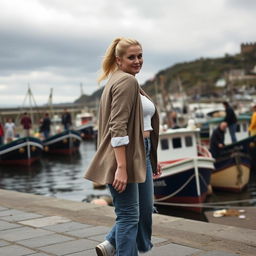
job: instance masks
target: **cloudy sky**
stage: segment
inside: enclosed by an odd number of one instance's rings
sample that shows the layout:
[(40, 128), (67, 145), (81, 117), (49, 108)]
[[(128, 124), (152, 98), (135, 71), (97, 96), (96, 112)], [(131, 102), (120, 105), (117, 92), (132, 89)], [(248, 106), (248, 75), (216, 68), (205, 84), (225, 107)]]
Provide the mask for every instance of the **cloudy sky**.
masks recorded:
[(149, 0), (143, 1), (133, 0), (0, 0), (0, 107), (7, 106), (22, 106), (24, 101), (29, 83), (37, 105), (47, 103), (50, 88), (53, 88), (53, 103), (71, 102), (80, 96), (81, 82), (84, 93), (90, 94), (99, 88), (96, 81), (99, 72), (101, 60), (106, 48), (113, 39), (120, 36), (136, 38), (143, 44), (144, 57), (144, 66), (138, 77), (139, 82), (143, 83), (154, 76), (157, 72), (181, 61), (188, 61), (203, 57), (211, 57), (222, 56), (226, 53), (233, 54), (240, 52), (240, 42), (251, 42), (256, 40), (256, 32), (255, 28), (256, 20), (256, 1), (252, 0)]

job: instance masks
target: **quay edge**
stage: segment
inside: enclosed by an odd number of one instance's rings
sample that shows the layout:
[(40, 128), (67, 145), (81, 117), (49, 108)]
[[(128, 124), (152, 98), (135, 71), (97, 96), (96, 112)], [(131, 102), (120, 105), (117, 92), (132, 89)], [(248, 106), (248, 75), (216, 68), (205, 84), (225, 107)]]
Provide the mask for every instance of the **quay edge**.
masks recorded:
[[(240, 255), (256, 255), (256, 230), (242, 228), (190, 220), (157, 214), (154, 214), (153, 221), (153, 235), (164, 238), (168, 241), (163, 243), (173, 243), (181, 245), (188, 246), (204, 250), (221, 250)], [(61, 199), (6, 190), (0, 190), (0, 206), (8, 208), (12, 208), (50, 216), (62, 216), (78, 222), (94, 225), (112, 226), (115, 217), (114, 212), (112, 207), (95, 205), (92, 204)]]

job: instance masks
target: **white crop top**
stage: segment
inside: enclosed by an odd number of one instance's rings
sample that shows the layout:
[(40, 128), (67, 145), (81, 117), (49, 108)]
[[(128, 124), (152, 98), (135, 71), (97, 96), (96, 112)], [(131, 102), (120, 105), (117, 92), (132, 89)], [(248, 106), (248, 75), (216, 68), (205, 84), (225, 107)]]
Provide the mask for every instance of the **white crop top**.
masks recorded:
[(140, 93), (142, 105), (143, 110), (144, 124), (144, 131), (148, 131), (153, 130), (152, 126), (151, 125), (151, 119), (153, 116), (155, 112), (155, 107), (153, 103), (145, 96), (141, 94)]

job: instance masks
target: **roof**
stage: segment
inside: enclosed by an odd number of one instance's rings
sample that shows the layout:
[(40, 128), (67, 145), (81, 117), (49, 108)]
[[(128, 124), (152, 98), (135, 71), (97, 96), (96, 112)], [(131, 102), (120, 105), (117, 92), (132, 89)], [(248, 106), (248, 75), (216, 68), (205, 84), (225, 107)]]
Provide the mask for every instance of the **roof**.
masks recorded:
[[(213, 118), (207, 121), (207, 123), (211, 124), (214, 123), (219, 123), (223, 121), (224, 121), (224, 117), (220, 117), (216, 118)], [(241, 115), (237, 116), (238, 121), (250, 121), (251, 117), (250, 115)]]

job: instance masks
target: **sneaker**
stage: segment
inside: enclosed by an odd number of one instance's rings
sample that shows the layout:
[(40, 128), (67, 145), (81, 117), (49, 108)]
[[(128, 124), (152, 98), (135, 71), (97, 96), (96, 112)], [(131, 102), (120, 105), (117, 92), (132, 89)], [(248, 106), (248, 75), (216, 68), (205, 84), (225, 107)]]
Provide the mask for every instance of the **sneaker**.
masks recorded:
[(97, 245), (95, 249), (96, 249), (96, 252), (98, 256), (114, 256), (115, 254), (115, 249), (111, 243), (107, 240), (105, 240), (105, 241)]

